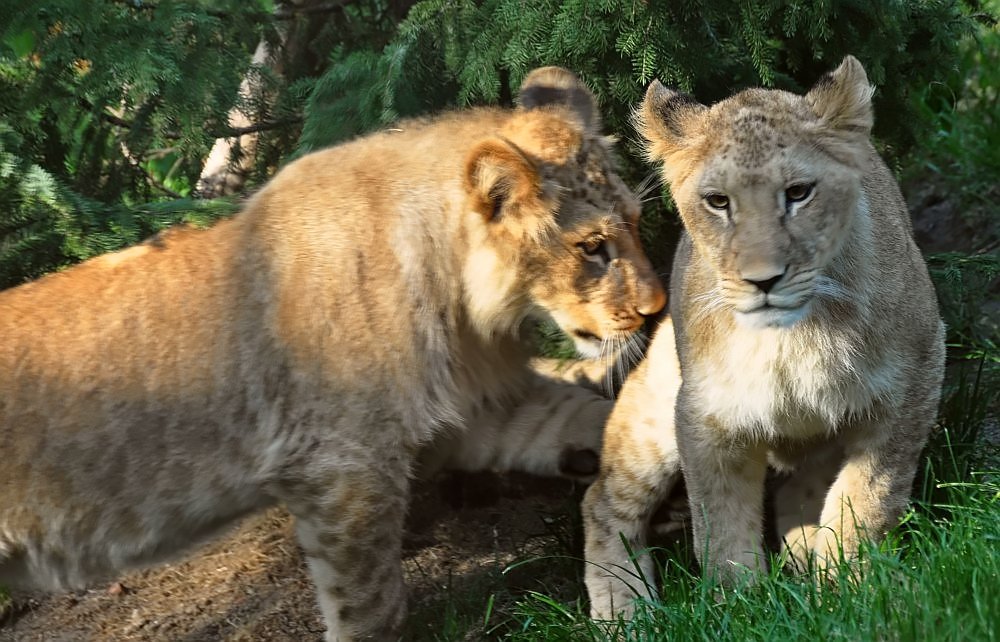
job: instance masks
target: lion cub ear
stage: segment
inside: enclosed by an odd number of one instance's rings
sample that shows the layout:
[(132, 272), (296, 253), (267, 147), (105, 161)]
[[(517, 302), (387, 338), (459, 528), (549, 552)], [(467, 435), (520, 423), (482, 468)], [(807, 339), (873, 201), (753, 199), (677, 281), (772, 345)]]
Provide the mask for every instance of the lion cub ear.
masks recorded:
[(488, 221), (498, 220), (502, 214), (518, 210), (518, 206), (537, 199), (541, 191), (541, 178), (535, 165), (517, 146), (501, 138), (490, 138), (476, 145), (466, 158), (464, 183), (470, 198), (472, 208), (481, 214)]
[(875, 89), (869, 82), (863, 66), (855, 57), (847, 55), (837, 69), (822, 77), (805, 96), (806, 101), (812, 111), (830, 128), (849, 134), (857, 134), (865, 138), (869, 137), (873, 123), (873, 113), (871, 99)]
[(575, 74), (563, 68), (555, 66), (549, 66), (532, 70), (524, 80), (519, 91), (518, 102), (523, 109), (528, 110), (554, 105), (566, 106), (578, 116), (588, 132), (599, 133), (601, 126), (596, 100), (590, 91)]
[(697, 134), (703, 115), (708, 109), (691, 96), (668, 88), (654, 79), (647, 89), (644, 100), (633, 112), (633, 123), (637, 130), (648, 142), (646, 153), (650, 161), (663, 161), (669, 178), (669, 171), (672, 157), (687, 147), (691, 139)]

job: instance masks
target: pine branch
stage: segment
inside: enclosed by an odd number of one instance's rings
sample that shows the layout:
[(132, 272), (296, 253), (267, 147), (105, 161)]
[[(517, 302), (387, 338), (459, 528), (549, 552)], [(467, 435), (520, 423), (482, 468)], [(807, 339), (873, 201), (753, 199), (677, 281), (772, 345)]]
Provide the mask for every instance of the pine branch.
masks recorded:
[(345, 5), (349, 4), (351, 0), (335, 0), (318, 4), (302, 6), (290, 6), (284, 3), (274, 11), (273, 15), (274, 19), (285, 20), (291, 19), (298, 15), (305, 15), (326, 13), (330, 13), (343, 10)]
[[(241, 127), (225, 127), (208, 131), (208, 135), (212, 138), (228, 138), (237, 137), (249, 134), (280, 129), (301, 123), (302, 119), (298, 117), (294, 117), (273, 121), (268, 121)], [(121, 117), (103, 110), (100, 114), (101, 119), (110, 124), (126, 129), (134, 128), (134, 123)], [(166, 130), (162, 135), (167, 139), (176, 140), (182, 137), (180, 133)], [(88, 109), (93, 109), (93, 105), (86, 101), (81, 99), (81, 103)]]

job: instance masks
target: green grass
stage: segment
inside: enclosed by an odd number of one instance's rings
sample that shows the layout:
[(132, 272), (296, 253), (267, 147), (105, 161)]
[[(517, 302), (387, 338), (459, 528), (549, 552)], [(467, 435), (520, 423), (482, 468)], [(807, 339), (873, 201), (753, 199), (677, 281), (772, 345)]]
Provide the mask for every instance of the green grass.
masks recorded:
[(511, 591), (504, 576), (532, 567), (542, 568), (555, 579), (561, 572), (579, 580), (582, 563), (578, 556), (562, 553), (528, 558), (470, 590), (446, 591), (436, 612), (436, 624), (418, 639), (439, 640), (505, 639), (509, 640), (585, 642), (611, 639), (691, 641), (744, 640), (925, 640), (986, 641), (1000, 638), (1000, 474), (974, 474), (971, 482), (939, 484), (934, 488), (941, 500), (933, 504), (918, 502), (886, 542), (863, 550), (863, 564), (844, 565), (837, 583), (818, 585), (804, 577), (772, 572), (753, 587), (729, 591), (691, 570), (689, 556), (682, 550), (666, 553), (660, 598), (643, 602), (632, 621), (596, 623), (588, 620), (579, 582), (576, 595), (568, 588)]

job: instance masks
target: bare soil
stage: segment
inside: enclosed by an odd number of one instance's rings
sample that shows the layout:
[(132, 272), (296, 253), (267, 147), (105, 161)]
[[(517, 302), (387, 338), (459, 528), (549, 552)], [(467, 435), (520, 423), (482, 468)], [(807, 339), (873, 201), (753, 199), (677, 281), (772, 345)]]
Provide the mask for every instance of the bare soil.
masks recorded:
[[(73, 594), (19, 598), (9, 607), (0, 630), (0, 642), (175, 641), (321, 640), (324, 628), (302, 555), (294, 538), (292, 518), (282, 509), (273, 509), (245, 520), (234, 532), (175, 563), (125, 575), (117, 581)], [(554, 524), (567, 524), (581, 496), (582, 487), (569, 481), (486, 474), (448, 474), (416, 488), (404, 544), (404, 567), (410, 592), (411, 627), (406, 639), (433, 639), (450, 618), (446, 605), (457, 598), (476, 611), (481, 630), (490, 594), (539, 587), (531, 567), (544, 575), (546, 563), (526, 564), (504, 575), (503, 570), (515, 560), (536, 556), (565, 547)], [(566, 585), (582, 590), (573, 577), (566, 577)], [(481, 610), (469, 600), (482, 599)]]
[[(516, 602), (529, 591), (537, 591), (563, 601), (583, 600), (582, 535), (578, 508), (585, 486), (568, 480), (539, 478), (521, 474), (446, 473), (416, 487), (405, 534), (403, 564), (410, 595), (407, 640), (497, 640), (517, 624)], [(292, 518), (280, 507), (249, 518), (230, 534), (173, 563), (126, 575), (113, 582), (72, 594), (22, 597), (9, 606), (0, 623), (0, 642), (182, 641), (187, 642), (309, 641), (322, 639), (324, 627), (302, 554), (295, 540)], [(805, 512), (817, 512), (837, 459), (821, 458), (808, 467), (809, 475), (782, 479), (775, 488), (775, 532), (785, 532)], [(688, 513), (685, 490), (680, 482), (653, 519), (650, 544), (683, 552)]]

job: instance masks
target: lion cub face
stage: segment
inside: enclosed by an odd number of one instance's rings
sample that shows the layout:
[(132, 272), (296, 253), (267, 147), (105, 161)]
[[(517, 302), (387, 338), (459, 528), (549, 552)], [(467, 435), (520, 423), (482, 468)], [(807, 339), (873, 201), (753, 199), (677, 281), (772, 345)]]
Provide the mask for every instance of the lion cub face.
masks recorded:
[(744, 91), (709, 108), (653, 82), (636, 116), (639, 128), (650, 143), (650, 156), (664, 161), (664, 170), (685, 226), (699, 254), (713, 267), (715, 284), (707, 295), (709, 308), (730, 308), (739, 323), (753, 327), (786, 327), (806, 317), (816, 297), (842, 297), (842, 287), (821, 274), (837, 253), (861, 198), (861, 170), (867, 154), (867, 133), (871, 128), (870, 88), (863, 73), (848, 66), (837, 70), (804, 96), (778, 91), (757, 89)]
[(640, 202), (615, 172), (611, 140), (600, 135), (596, 104), (589, 92), (573, 75), (552, 67), (534, 71), (520, 88), (521, 107), (496, 138), (479, 143), (468, 157), (466, 183), (472, 209), (483, 237), (477, 255), (484, 265), (501, 266), (500, 273), (509, 275), (494, 282), (494, 296), (526, 294), (522, 301), (525, 311), (549, 316), (572, 338), (581, 354), (599, 356), (605, 342), (621, 341), (643, 326), (644, 317), (661, 311), (667, 298), (641, 247), (638, 235)]

